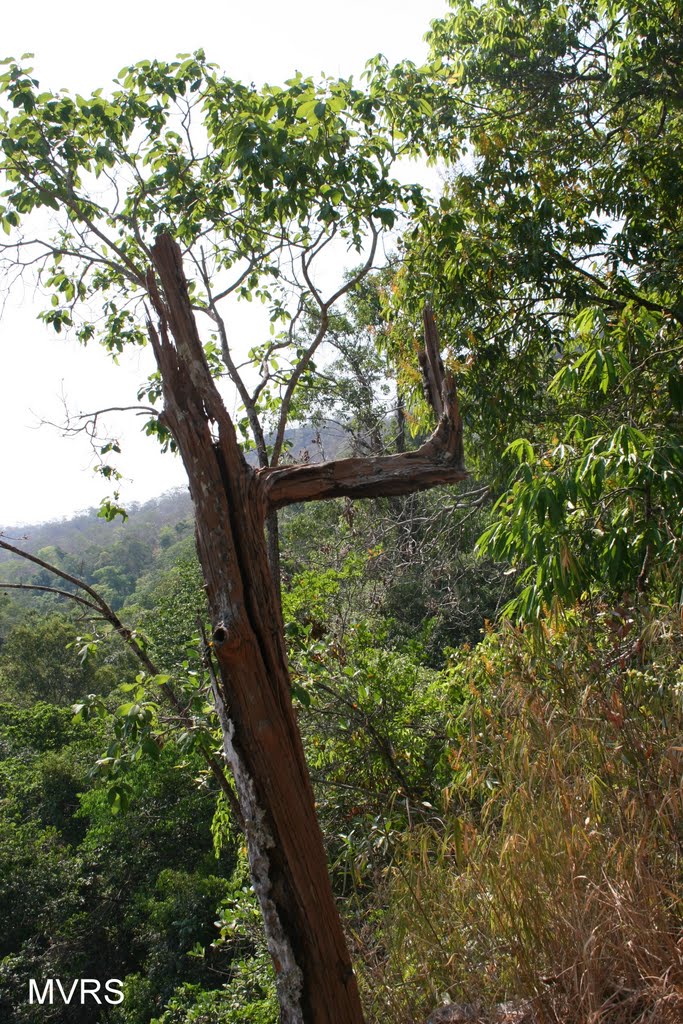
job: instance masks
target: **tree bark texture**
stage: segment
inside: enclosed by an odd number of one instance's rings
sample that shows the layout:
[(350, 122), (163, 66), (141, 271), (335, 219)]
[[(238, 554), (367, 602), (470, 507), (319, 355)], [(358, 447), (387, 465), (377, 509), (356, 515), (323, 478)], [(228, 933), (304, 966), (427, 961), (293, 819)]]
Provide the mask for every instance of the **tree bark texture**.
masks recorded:
[(266, 532), (267, 552), (269, 564), (275, 590), (277, 602), (281, 607), (281, 568), (279, 538), (279, 524), (277, 510), (273, 509), (268, 514), (266, 518)]
[(325, 850), (316, 817), (313, 794), (292, 702), (279, 599), (269, 566), (264, 527), (267, 516), (286, 503), (347, 494), (352, 497), (399, 493), (463, 478), (460, 423), (451, 382), (444, 380), (442, 400), (447, 409), (435, 434), (421, 451), (382, 459), (351, 459), (320, 466), (253, 470), (243, 458), (232, 423), (207, 366), (190, 303), (179, 248), (168, 235), (160, 235), (152, 251), (154, 268), (147, 275), (147, 287), (156, 317), (147, 326), (163, 382), (164, 410), (160, 419), (172, 432), (184, 462), (195, 510), (197, 549), (203, 572), (212, 627), (213, 651), (221, 674), (214, 694), (228, 761), (233, 772), (244, 820), (253, 884), (261, 906), (268, 944), (275, 968), (282, 1024), (362, 1024), (363, 1018), (356, 982), (329, 880)]

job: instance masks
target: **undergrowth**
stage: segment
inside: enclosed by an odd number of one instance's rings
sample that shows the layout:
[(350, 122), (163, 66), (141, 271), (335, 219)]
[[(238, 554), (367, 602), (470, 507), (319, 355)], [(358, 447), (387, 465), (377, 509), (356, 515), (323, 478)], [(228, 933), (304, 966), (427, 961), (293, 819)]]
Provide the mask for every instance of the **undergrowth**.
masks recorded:
[(680, 892), (682, 843), (683, 691), (681, 620), (674, 613), (644, 616), (625, 608), (593, 610), (536, 630), (499, 629), (451, 670), (453, 713), (445, 759), (448, 780), (437, 817), (393, 838), (393, 854), (376, 898), (375, 912), (367, 915), (355, 935), (364, 998), (370, 1020), (406, 1024), (424, 1022), (430, 1010), (443, 1001), (474, 1004), (482, 1013), (505, 1000), (529, 1001), (539, 1024), (672, 1024), (683, 1020), (683, 936)]

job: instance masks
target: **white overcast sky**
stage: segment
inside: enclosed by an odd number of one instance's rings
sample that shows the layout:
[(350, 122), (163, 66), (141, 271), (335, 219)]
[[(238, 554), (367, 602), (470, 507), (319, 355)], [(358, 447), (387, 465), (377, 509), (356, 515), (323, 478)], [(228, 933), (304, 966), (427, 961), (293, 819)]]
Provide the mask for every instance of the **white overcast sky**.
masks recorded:
[[(25, 4), (5, 4), (0, 21), (0, 57), (34, 53), (35, 75), (46, 89), (68, 88), (84, 94), (111, 81), (123, 66), (144, 58), (168, 58), (200, 48), (231, 77), (253, 82), (282, 82), (298, 69), (305, 74), (358, 75), (367, 59), (380, 51), (392, 62), (407, 57), (419, 63), (427, 55), (423, 38), (431, 20), (445, 13), (447, 0), (347, 0), (341, 4), (322, 0), (235, 0), (152, 3), (147, 0), (119, 0), (115, 3), (33, 0)], [(97, 504), (106, 493), (105, 482), (93, 472), (91, 453), (86, 438), (63, 438), (58, 430), (40, 421), (63, 422), (65, 402), (72, 412), (135, 402), (136, 389), (150, 370), (149, 353), (128, 354), (117, 368), (96, 346), (86, 349), (55, 334), (35, 319), (41, 303), (30, 287), (15, 289), (0, 321), (0, 528), (62, 517)], [(107, 419), (111, 432), (124, 439), (122, 500), (145, 500), (185, 481), (179, 459), (161, 455), (154, 441), (141, 435), (133, 417)]]

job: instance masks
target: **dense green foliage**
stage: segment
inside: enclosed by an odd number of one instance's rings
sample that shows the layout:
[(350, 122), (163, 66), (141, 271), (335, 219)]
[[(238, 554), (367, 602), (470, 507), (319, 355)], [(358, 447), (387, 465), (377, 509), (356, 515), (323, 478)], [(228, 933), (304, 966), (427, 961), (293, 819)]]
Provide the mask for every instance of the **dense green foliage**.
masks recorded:
[(140, 761), (126, 773), (130, 796), (128, 813), (113, 817), (106, 789), (92, 785), (92, 768), (106, 736), (74, 721), (71, 711), (40, 703), (30, 710), (4, 709), (2, 733), (2, 835), (1, 868), (3, 1019), (30, 1022), (41, 1020), (84, 1022), (100, 1019), (95, 1005), (41, 1007), (28, 1005), (28, 978), (121, 978), (125, 983), (125, 1010), (105, 1018), (122, 1022), (143, 1022), (160, 1011), (176, 989), (184, 985), (209, 987), (231, 978), (236, 953), (246, 960), (252, 948), (247, 940), (227, 936), (221, 944), (214, 922), (220, 905), (242, 891), (242, 871), (230, 880), (238, 858), (233, 834), (223, 831), (219, 854), (211, 837), (217, 795), (206, 785), (198, 787), (193, 777), (201, 766), (195, 755), (182, 754), (169, 742), (158, 759)]
[[(394, 301), (403, 309), (421, 299), (424, 275), (428, 273), (467, 405), (471, 457), (502, 490), (496, 524), (482, 537), (481, 547), (526, 565), (525, 586), (514, 606), (516, 614), (536, 617), (556, 601), (572, 601), (591, 591), (644, 589), (654, 574), (674, 593), (680, 585), (683, 377), (683, 295), (681, 291), (683, 96), (680, 6), (676, 2), (570, 3), (493, 0), (484, 4), (463, 2), (433, 29), (434, 78), (417, 82), (431, 111), (414, 128), (452, 163), (449, 180), (438, 207), (423, 215), (407, 245), (405, 274)], [(404, 70), (381, 69), (400, 90)]]

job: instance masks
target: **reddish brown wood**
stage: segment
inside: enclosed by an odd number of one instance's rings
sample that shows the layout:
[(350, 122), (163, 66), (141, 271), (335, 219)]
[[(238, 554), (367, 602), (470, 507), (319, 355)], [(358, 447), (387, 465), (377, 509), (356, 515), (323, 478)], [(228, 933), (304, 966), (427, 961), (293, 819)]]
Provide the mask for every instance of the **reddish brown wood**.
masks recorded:
[(418, 450), (387, 457), (350, 458), (327, 463), (285, 466), (260, 470), (258, 474), (263, 484), (266, 500), (270, 509), (277, 509), (293, 503), (340, 497), (367, 498), (405, 494), (439, 485), (451, 484), (464, 480), (468, 475), (464, 467), (452, 461), (449, 452), (429, 443)]
[(315, 813), (314, 800), (293, 709), (281, 618), (268, 565), (264, 535), (265, 502), (256, 475), (242, 457), (231, 422), (208, 371), (187, 296), (179, 249), (166, 235), (154, 246), (153, 257), (161, 288), (150, 273), (147, 283), (159, 323), (149, 329), (164, 384), (165, 420), (177, 442), (187, 470), (195, 509), (198, 553), (203, 570), (213, 629), (213, 645), (221, 675), (216, 699), (228, 758), (232, 766), (243, 813), (254, 886), (261, 904), (270, 951), (275, 965), (282, 1021), (288, 1024), (361, 1024), (363, 1017), (354, 975), (330, 885), (325, 852)]
[(312, 790), (293, 708), (279, 603), (268, 563), (264, 530), (266, 515), (290, 502), (347, 494), (354, 497), (402, 493), (464, 478), (461, 425), (453, 383), (427, 350), (434, 387), (438, 388), (443, 415), (434, 436), (418, 451), (384, 459), (351, 459), (320, 466), (252, 470), (243, 459), (231, 420), (208, 369), (189, 301), (180, 250), (168, 235), (161, 235), (152, 251), (154, 267), (147, 276), (147, 287), (158, 322), (147, 324), (163, 383), (164, 407), (162, 419), (174, 436), (186, 468), (195, 511), (197, 548), (203, 571), (213, 633), (213, 649), (220, 671), (214, 696), (243, 814), (254, 887), (261, 905), (270, 952), (275, 965), (282, 1024), (362, 1024), (363, 1018), (357, 987), (330, 884), (322, 836), (317, 823)]
[(440, 485), (452, 484), (464, 480), (468, 475), (464, 465), (462, 426), (456, 391), (452, 375), (444, 371), (436, 325), (430, 307), (424, 307), (425, 347), (420, 359), (425, 379), (426, 394), (438, 419), (437, 428), (427, 442), (418, 449), (391, 456), (342, 459), (326, 463), (270, 467), (259, 470), (258, 475), (263, 487), (268, 510), (277, 509), (293, 503), (339, 497), (368, 498), (406, 494)]

